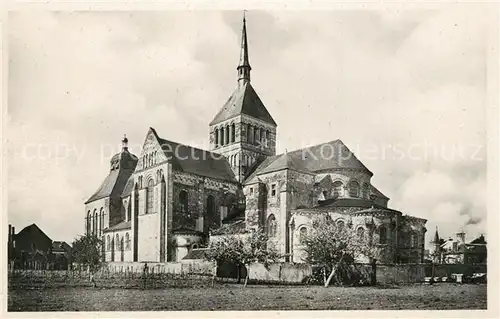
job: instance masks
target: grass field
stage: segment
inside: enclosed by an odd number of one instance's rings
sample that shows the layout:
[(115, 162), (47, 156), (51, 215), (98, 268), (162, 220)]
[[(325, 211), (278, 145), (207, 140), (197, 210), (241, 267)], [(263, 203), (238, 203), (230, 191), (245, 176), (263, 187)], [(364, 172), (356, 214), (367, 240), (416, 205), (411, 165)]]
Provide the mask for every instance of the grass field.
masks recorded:
[(177, 288), (157, 290), (123, 289), (105, 289), (81, 287), (73, 288), (19, 289), (8, 290), (8, 311), (134, 311), (167, 310), (314, 310), (380, 309), (487, 309), (487, 289), (485, 284), (475, 285), (444, 284), (426, 285), (417, 284), (394, 287), (359, 287), (353, 288), (332, 287), (328, 288), (318, 287), (282, 287), (250, 286), (244, 289), (237, 285), (229, 285), (212, 288), (197, 289), (193, 288)]

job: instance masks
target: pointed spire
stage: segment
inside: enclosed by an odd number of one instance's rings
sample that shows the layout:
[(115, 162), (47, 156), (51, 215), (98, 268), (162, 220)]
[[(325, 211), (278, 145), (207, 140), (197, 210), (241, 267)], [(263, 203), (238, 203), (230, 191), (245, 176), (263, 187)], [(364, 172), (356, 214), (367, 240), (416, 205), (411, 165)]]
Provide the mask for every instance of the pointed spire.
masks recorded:
[(250, 73), (251, 67), (249, 63), (248, 46), (246, 27), (246, 13), (244, 10), (242, 34), (241, 43), (240, 59), (239, 64), (237, 68), (238, 72), (238, 84), (242, 85), (250, 82)]
[(440, 243), (439, 242), (439, 239), (438, 228), (436, 225), (436, 229), (433, 243), (436, 244)]

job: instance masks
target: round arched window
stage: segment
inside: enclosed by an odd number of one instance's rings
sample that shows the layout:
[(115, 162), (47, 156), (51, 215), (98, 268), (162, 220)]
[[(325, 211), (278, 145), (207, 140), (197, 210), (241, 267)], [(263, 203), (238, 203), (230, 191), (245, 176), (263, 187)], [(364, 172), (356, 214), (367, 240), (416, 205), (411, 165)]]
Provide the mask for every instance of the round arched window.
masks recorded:
[(357, 236), (360, 241), (364, 241), (365, 231), (363, 227), (359, 227), (357, 230)]
[(379, 243), (382, 244), (386, 244), (387, 242), (387, 230), (384, 226), (380, 226), (379, 231)]
[(340, 231), (344, 229), (345, 225), (344, 221), (340, 220), (338, 221), (337, 222), (337, 227)]
[(342, 191), (343, 185), (341, 181), (335, 181), (333, 184), (333, 195), (334, 197), (338, 197), (342, 196)]
[(276, 234), (276, 227), (277, 229), (276, 219), (274, 215), (272, 214), (268, 217), (267, 226), (267, 233), (268, 237), (274, 237)]
[(306, 236), (307, 236), (307, 228), (305, 227), (301, 227), (299, 230), (299, 241), (302, 242), (304, 241)]
[(360, 195), (360, 187), (358, 182), (354, 181), (353, 181), (349, 183), (349, 196), (351, 197), (358, 198)]

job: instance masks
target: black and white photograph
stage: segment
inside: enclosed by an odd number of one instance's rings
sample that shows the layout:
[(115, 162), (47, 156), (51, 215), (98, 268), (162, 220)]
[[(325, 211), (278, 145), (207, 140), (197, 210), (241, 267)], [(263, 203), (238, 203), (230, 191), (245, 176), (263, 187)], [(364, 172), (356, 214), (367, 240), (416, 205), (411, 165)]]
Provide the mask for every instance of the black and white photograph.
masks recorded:
[(438, 317), (453, 309), (455, 316), (498, 316), (498, 305), (490, 303), (498, 287), (495, 262), (498, 244), (498, 32), (498, 5), (479, 3), (429, 5), (400, 5), (317, 8), (237, 8), (136, 10), (37, 10), (11, 9), (3, 15), (4, 109), (2, 115), (2, 183), (5, 316), (23, 312), (87, 312), (95, 318), (101, 312), (161, 312), (163, 317), (174, 311), (254, 311), (255, 317), (291, 311), (320, 311), (330, 317), (357, 311), (395, 310), (385, 316), (402, 316), (399, 311), (431, 311)]

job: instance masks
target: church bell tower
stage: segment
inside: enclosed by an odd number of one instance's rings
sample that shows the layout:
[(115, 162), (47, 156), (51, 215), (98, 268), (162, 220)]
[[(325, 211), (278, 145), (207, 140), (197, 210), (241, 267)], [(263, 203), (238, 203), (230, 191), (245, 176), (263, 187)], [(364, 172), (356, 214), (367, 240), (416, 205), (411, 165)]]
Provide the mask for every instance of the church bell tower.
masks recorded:
[(225, 156), (231, 166), (238, 181), (243, 182), (252, 166), (259, 160), (276, 154), (276, 131), (277, 125), (250, 83), (250, 74), (252, 69), (249, 62), (248, 44), (245, 15), (244, 15), (241, 40), (240, 59), (237, 68), (237, 87), (228, 100), (210, 123), (210, 150)]

